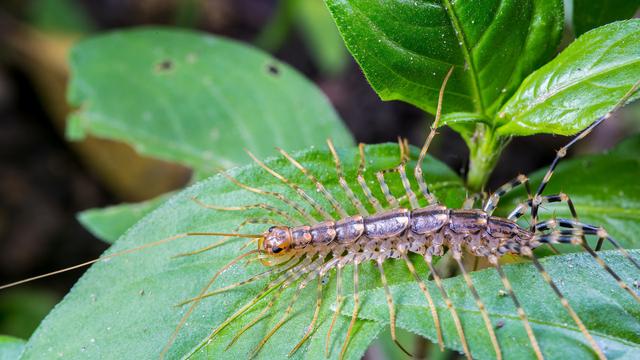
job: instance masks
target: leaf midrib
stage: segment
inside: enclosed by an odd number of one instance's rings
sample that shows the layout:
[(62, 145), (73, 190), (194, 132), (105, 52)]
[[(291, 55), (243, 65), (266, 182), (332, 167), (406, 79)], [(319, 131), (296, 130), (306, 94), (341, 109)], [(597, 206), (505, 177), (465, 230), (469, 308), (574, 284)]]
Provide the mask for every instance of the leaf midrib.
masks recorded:
[(474, 106), (477, 112), (485, 116), (484, 102), (482, 98), (482, 92), (480, 91), (478, 75), (472, 58), (468, 43), (458, 19), (454, 11), (450, 0), (442, 0), (443, 5), (446, 12), (449, 17), (459, 44), (464, 58), (469, 70), (472, 86), (473, 96), (476, 100)]

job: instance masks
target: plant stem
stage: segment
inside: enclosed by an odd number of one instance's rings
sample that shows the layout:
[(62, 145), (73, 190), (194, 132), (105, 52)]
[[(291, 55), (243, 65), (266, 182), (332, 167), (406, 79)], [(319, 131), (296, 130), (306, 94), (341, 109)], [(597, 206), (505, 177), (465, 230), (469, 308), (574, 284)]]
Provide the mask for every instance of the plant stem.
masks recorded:
[(465, 139), (470, 150), (470, 157), (469, 170), (467, 176), (467, 188), (474, 192), (482, 192), (499, 158), (502, 151), (507, 144), (509, 140), (505, 138), (497, 136), (494, 129), (492, 129), (485, 124), (478, 123), (475, 132), (471, 138)]

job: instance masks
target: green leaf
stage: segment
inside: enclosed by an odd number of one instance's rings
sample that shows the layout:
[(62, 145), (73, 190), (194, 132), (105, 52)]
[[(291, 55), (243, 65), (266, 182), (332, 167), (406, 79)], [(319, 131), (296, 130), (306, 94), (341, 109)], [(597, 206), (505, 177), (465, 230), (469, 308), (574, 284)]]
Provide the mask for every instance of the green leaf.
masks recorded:
[(60, 299), (60, 296), (50, 291), (25, 288), (16, 288), (14, 289), (3, 290), (0, 299), (0, 333), (9, 334), (22, 338), (28, 338)]
[(535, 0), (479, 1), (428, 1), (326, 0), (348, 48), (363, 70), (369, 82), (383, 100), (403, 100), (431, 113), (435, 111), (440, 86), (446, 73), (453, 64), (457, 67), (448, 85), (444, 102), (445, 112), (472, 112), (491, 116), (515, 90), (525, 76), (548, 60), (555, 50), (563, 27), (562, 1)]
[[(627, 293), (618, 287), (615, 281), (586, 252), (545, 258), (541, 262), (606, 354), (608, 359), (631, 359), (640, 357), (640, 309), (637, 302)], [(503, 267), (525, 311), (545, 357), (556, 359), (583, 359), (596, 357), (588, 343), (554, 293), (531, 264), (521, 263)], [(474, 285), (486, 307), (504, 356), (516, 359), (535, 358), (525, 331), (510, 297), (503, 295), (504, 290), (500, 279), (494, 268), (471, 273)], [(495, 359), (495, 354), (479, 311), (464, 280), (460, 276), (444, 280), (445, 288), (458, 312), (474, 359)], [(391, 287), (397, 310), (397, 326), (434, 340), (436, 336), (430, 310), (423, 294), (415, 283), (408, 283)], [(360, 318), (382, 322), (389, 322), (388, 309), (383, 289), (376, 289), (363, 293), (362, 300), (366, 305), (360, 314)], [(460, 341), (445, 304), (438, 295), (434, 299), (441, 323), (445, 342), (448, 348), (461, 349)], [(629, 285), (638, 278), (638, 270), (614, 250), (600, 253), (606, 261)], [(434, 282), (429, 282), (428, 289), (433, 294), (439, 294)], [(640, 255), (640, 251), (634, 250), (630, 253), (637, 259)], [(350, 300), (344, 309), (351, 309), (352, 304)]]
[(636, 0), (573, 0), (573, 26), (576, 37), (592, 29), (618, 20), (622, 20), (632, 18), (640, 6), (640, 1)]
[[(634, 136), (621, 144), (621, 146), (607, 153), (583, 156), (563, 161), (559, 164), (544, 192), (549, 195), (564, 192), (571, 198), (581, 221), (598, 226), (602, 226), (615, 238), (626, 247), (635, 248), (640, 247), (640, 184), (640, 136)], [(501, 201), (500, 214), (505, 214), (526, 198), (525, 191), (521, 190), (509, 194)], [(550, 204), (541, 210), (541, 218), (547, 218), (551, 216), (571, 218), (571, 214), (566, 204)], [(540, 183), (548, 168), (543, 168), (530, 175), (531, 183), (535, 186)]]
[(500, 113), (501, 123), (498, 133), (504, 135), (529, 135), (537, 133), (573, 134), (584, 128), (611, 109), (631, 88), (640, 78), (640, 20), (629, 20), (609, 24), (588, 32), (575, 41), (553, 60), (527, 77), (513, 97), (505, 104)]
[[(177, 258), (172, 256), (200, 248), (218, 240), (210, 237), (189, 237), (98, 263), (88, 270), (65, 298), (43, 322), (30, 341), (23, 359), (41, 358), (43, 354), (64, 353), (66, 357), (121, 358), (156, 358), (187, 309), (175, 305), (198, 294), (211, 276), (224, 265), (244, 251), (239, 249), (245, 242), (237, 240), (218, 248), (201, 254)], [(223, 206), (235, 206), (265, 202), (284, 209), (283, 204), (273, 198), (262, 196), (240, 189), (222, 176), (218, 175), (196, 184), (173, 197), (129, 230), (107, 253), (115, 253), (187, 231), (214, 231), (231, 232), (245, 219), (277, 216), (259, 209), (243, 212), (227, 212), (204, 209), (191, 200), (196, 195), (201, 202)], [(266, 283), (256, 282), (202, 301), (178, 336), (167, 358), (175, 358), (191, 351), (220, 323), (259, 292)], [(315, 280), (305, 289), (295, 307), (295, 317), (282, 327), (259, 354), (257, 358), (284, 358), (294, 345), (303, 335), (315, 307)], [(332, 156), (325, 150), (308, 150), (293, 155), (315, 175), (350, 213), (356, 213), (338, 184)], [(424, 166), (428, 181), (437, 196), (451, 206), (459, 206), (464, 197), (462, 182), (453, 171), (433, 158), (428, 158)], [(291, 285), (265, 319), (244, 334), (236, 344), (224, 353), (224, 357), (244, 359), (271, 327), (279, 320), (295, 289)], [(318, 329), (309, 342), (291, 358), (324, 359), (324, 340), (330, 320), (335, 296), (335, 275), (331, 275), (325, 288)], [(252, 165), (231, 170), (231, 175), (248, 185), (281, 193), (287, 198), (302, 202), (295, 192), (256, 166)], [(375, 182), (374, 170), (396, 166), (399, 160), (397, 144), (366, 146), (366, 181)], [(235, 322), (201, 350), (196, 357), (219, 357), (228, 343), (268, 302), (268, 298), (260, 302), (254, 311)], [(328, 205), (307, 178), (283, 157), (269, 159), (266, 163), (300, 186), (327, 209)], [(368, 345), (381, 329), (381, 324), (360, 320), (346, 358), (360, 358)], [(242, 263), (226, 271), (213, 287), (218, 288), (266, 270), (258, 261), (248, 265)], [(355, 181), (355, 175), (359, 160), (357, 147), (339, 151), (349, 182), (358, 196), (365, 201)], [(331, 345), (332, 358), (338, 355), (350, 318), (339, 317), (333, 333)], [(368, 262), (361, 270), (361, 286), (365, 289), (381, 286), (375, 267)], [(411, 280), (402, 262), (395, 262), (388, 274), (391, 284)], [(399, 177), (388, 175), (391, 192), (399, 196), (404, 194)], [(269, 225), (259, 224), (239, 229), (244, 233), (263, 232)], [(345, 290), (351, 289), (351, 269), (344, 270)], [(383, 199), (380, 189), (371, 185), (378, 199)], [(298, 218), (297, 213), (287, 210), (290, 215)], [(413, 149), (414, 159), (419, 151)], [(276, 223), (286, 219), (275, 218)]]
[(323, 144), (326, 138), (333, 138), (338, 145), (351, 145), (353, 140), (324, 95), (311, 83), (290, 67), (267, 54), (231, 40), (195, 32), (157, 28), (119, 31), (87, 40), (75, 47), (71, 55), (72, 76), (68, 96), (69, 102), (80, 109), (70, 117), (69, 133), (76, 138), (86, 133), (131, 144), (140, 153), (185, 165), (205, 173), (239, 164), (244, 158), (241, 148), (246, 147), (260, 156), (273, 154), (275, 144), (290, 151)]
[(15, 360), (19, 358), (24, 348), (25, 344), (24, 340), (4, 335), (0, 335), (0, 360)]
[(83, 211), (77, 214), (78, 221), (95, 236), (108, 243), (112, 243), (125, 233), (129, 228), (149, 213), (155, 209), (173, 194), (169, 193), (157, 197), (150, 200), (137, 203), (126, 203), (108, 207), (91, 209)]

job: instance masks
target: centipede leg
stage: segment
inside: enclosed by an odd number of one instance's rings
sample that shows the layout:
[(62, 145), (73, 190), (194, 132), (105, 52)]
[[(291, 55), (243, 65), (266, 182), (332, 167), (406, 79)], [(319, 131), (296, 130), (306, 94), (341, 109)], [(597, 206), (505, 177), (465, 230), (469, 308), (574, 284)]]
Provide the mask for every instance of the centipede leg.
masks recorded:
[(315, 186), (318, 191), (331, 205), (340, 217), (348, 217), (349, 215), (339, 202), (335, 198), (317, 178), (307, 169), (295, 159), (285, 151), (280, 148), (276, 148), (286, 159), (303, 173)]
[(448, 296), (443, 286), (441, 278), (433, 266), (431, 257), (432, 256), (428, 255), (423, 258), (427, 264), (436, 284), (437, 287), (445, 303), (451, 314), (462, 345), (464, 354), (466, 358), (470, 360), (472, 359), (464, 332), (461, 322), (454, 305)]
[(395, 307), (393, 302), (393, 298), (390, 291), (385, 273), (382, 265), (383, 259), (379, 258), (377, 262), (377, 266), (380, 273), (382, 284), (384, 289), (389, 311), (390, 319), (390, 326), (391, 336), (394, 343), (406, 354), (411, 357), (413, 357), (413, 355), (401, 345), (397, 338), (396, 333), (396, 318)]
[(637, 90), (640, 85), (640, 81), (637, 81), (630, 89), (617, 103), (611, 110), (580, 132), (567, 144), (557, 151), (556, 157), (555, 157), (546, 173), (535, 194), (533, 199), (532, 214), (532, 229), (537, 221), (538, 203), (536, 200), (541, 196), (546, 186), (549, 182), (560, 160), (566, 156), (568, 149), (576, 143), (590, 134), (596, 127), (609, 118), (611, 114), (626, 104), (626, 103)]
[(326, 335), (325, 344), (325, 357), (329, 357), (329, 352), (331, 336), (332, 331), (342, 307), (345, 298), (342, 293), (342, 266), (338, 266), (336, 270), (336, 293), (335, 308), (333, 316), (328, 330)]
[(610, 274), (621, 288), (626, 291), (638, 302), (640, 302), (640, 296), (629, 286), (622, 279), (598, 254), (598, 253), (591, 248), (584, 238), (584, 232), (575, 228), (574, 230), (568, 230), (569, 234), (562, 231), (556, 230), (549, 234), (543, 235), (538, 238), (541, 243), (553, 243), (578, 244), (582, 246), (606, 272)]
[(344, 176), (344, 171), (343, 173), (341, 162), (333, 143), (329, 138), (327, 142), (330, 151), (334, 159), (336, 169), (336, 173), (338, 177), (339, 183), (342, 188), (343, 189), (352, 205), (358, 210), (359, 214), (365, 216), (370, 215), (368, 211), (357, 197), (347, 182)]
[[(169, 339), (162, 350), (159, 356), (162, 360), (175, 340), (180, 330), (184, 325), (199, 303), (201, 299), (196, 299), (198, 300), (193, 301), (191, 305), (187, 311), (183, 316)], [(197, 297), (198, 298), (205, 294), (208, 290), (214, 283), (221, 274), (228, 269), (247, 256), (257, 253), (257, 250), (247, 252), (236, 257), (218, 270), (211, 278), (207, 283), (202, 289)]]
[(353, 264), (353, 282), (354, 288), (353, 299), (354, 303), (353, 310), (351, 318), (347, 332), (340, 354), (339, 359), (343, 359), (347, 349), (349, 342), (350, 338), (352, 334), (355, 323), (356, 322), (360, 304), (359, 293), (358, 265), (360, 264), (356, 260)]
[(437, 203), (437, 198), (430, 192), (423, 175), (422, 165), (428, 151), (428, 149), (434, 138), (437, 133), (437, 129), (441, 118), (442, 106), (446, 85), (454, 69), (453, 65), (449, 70), (444, 79), (439, 92), (436, 114), (434, 121), (430, 129), (430, 132), (422, 148), (416, 165), (414, 169), (414, 175), (418, 183), (421, 192), (430, 205)]
[(533, 349), (537, 359), (542, 360), (544, 359), (542, 352), (526, 314), (514, 292), (511, 284), (499, 263), (498, 258), (492, 254), (488, 259), (488, 260), (496, 269), (506, 290), (515, 306), (519, 317), (524, 327)]
[(366, 161), (365, 157), (364, 144), (360, 142), (359, 147), (360, 161), (357, 176), (357, 180), (367, 199), (371, 205), (372, 205), (376, 212), (383, 212), (384, 210), (380, 203), (372, 193), (371, 189), (368, 186), (364, 177), (364, 173)]
[(524, 256), (531, 258), (534, 265), (545, 281), (552, 289), (558, 298), (559, 298), (562, 305), (567, 311), (581, 332), (585, 337), (594, 351), (595, 351), (600, 360), (607, 360), (602, 350), (588, 331), (580, 318), (570, 305), (568, 301), (564, 296), (548, 273), (530, 249), (526, 247), (522, 247), (521, 252)]
[(316, 292), (316, 301), (314, 313), (312, 317), (312, 320), (305, 333), (303, 337), (294, 347), (289, 353), (289, 356), (293, 355), (308, 339), (311, 335), (315, 329), (315, 325), (318, 319), (319, 313), (321, 308), (322, 300), (322, 281), (321, 277), (318, 277), (318, 282)]
[(484, 322), (495, 352), (497, 360), (502, 359), (502, 354), (501, 349), (499, 344), (492, 324), (485, 306), (480, 297), (473, 283), (471, 278), (464, 267), (461, 258), (462, 254), (458, 251), (453, 251), (453, 257), (457, 262), (466, 283), (473, 296), (477, 306), (480, 312)]
[(320, 204), (309, 195), (299, 186), (269, 167), (255, 156), (251, 152), (247, 151), (248, 155), (261, 167), (274, 177), (289, 187), (293, 190), (315, 210), (324, 218), (324, 220), (330, 221), (334, 219)]
[(421, 290), (425, 296), (429, 305), (434, 324), (436, 331), (437, 339), (440, 350), (444, 352), (444, 343), (440, 323), (439, 316), (437, 312), (436, 308), (431, 295), (426, 285), (417, 273), (413, 264), (405, 252), (403, 252), (402, 255), (410, 272), (418, 284)]
[(285, 310), (283, 316), (260, 341), (259, 343), (252, 351), (250, 358), (254, 358), (257, 354), (271, 337), (290, 319), (291, 313), (303, 290), (311, 279), (317, 275), (315, 273), (311, 273), (301, 282), (291, 300), (289, 300), (289, 304)]
[(244, 333), (255, 325), (265, 317), (279, 299), (283, 293), (284, 287), (281, 286), (276, 292), (271, 299), (267, 305), (261, 310), (259, 314), (254, 317), (250, 322), (246, 324), (237, 332), (229, 343), (225, 346), (225, 351), (229, 349), (233, 344), (235, 344), (240, 337)]

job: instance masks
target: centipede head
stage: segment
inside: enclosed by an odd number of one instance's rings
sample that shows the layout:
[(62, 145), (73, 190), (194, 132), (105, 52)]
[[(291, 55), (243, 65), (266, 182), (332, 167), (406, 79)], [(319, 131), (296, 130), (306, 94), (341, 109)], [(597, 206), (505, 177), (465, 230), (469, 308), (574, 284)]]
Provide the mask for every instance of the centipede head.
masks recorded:
[(277, 265), (289, 260), (292, 256), (291, 252), (292, 242), (292, 237), (290, 228), (285, 226), (273, 226), (264, 232), (262, 237), (258, 240), (258, 250), (265, 255), (261, 260), (264, 265), (269, 266)]

